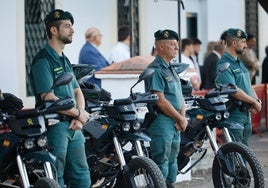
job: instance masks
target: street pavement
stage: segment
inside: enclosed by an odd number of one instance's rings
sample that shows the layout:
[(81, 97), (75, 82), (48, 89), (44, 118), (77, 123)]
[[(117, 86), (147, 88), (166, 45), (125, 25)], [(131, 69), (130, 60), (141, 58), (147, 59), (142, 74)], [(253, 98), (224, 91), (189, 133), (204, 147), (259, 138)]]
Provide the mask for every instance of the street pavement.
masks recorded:
[[(265, 181), (265, 187), (268, 188), (268, 132), (267, 128), (263, 125), (259, 130), (261, 134), (254, 134), (250, 137), (249, 142), (249, 146), (250, 148), (256, 155), (261, 164), (264, 173)], [(199, 171), (192, 173), (192, 180), (190, 181), (186, 181), (180, 182), (175, 185), (176, 188), (213, 188), (211, 169), (210, 167), (210, 169)]]

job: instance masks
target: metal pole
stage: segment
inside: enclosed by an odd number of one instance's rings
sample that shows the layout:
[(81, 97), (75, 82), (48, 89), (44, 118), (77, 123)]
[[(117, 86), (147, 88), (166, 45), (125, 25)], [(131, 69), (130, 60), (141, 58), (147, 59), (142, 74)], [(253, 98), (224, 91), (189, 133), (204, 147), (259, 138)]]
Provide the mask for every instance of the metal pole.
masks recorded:
[(181, 0), (178, 0), (178, 28), (179, 42), (179, 49), (178, 54), (179, 52), (178, 57), (179, 63), (181, 63), (181, 10), (180, 12), (181, 6), (180, 8), (181, 4), (180, 6), (181, 3)]
[(130, 15), (129, 25), (130, 29), (130, 57), (133, 57), (133, 0), (129, 0), (130, 2), (129, 1)]

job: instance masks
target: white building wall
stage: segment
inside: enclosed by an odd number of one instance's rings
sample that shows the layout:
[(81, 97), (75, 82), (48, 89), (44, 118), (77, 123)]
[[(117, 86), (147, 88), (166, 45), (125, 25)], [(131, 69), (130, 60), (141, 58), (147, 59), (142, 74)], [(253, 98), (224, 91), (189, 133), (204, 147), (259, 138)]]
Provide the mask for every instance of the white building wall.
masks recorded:
[(17, 4), (16, 1), (7, 1), (1, 0), (0, 3), (0, 17), (3, 18), (8, 18), (8, 22), (6, 19), (5, 24), (2, 24), (0, 31), (1, 40), (0, 45), (1, 56), (0, 65), (0, 89), (3, 91), (7, 91), (12, 92), (16, 94), (18, 94), (19, 86), (18, 80), (19, 72), (18, 51), (17, 36), (17, 20), (16, 22), (17, 14), (16, 12), (17, 8), (16, 9)]
[[(266, 55), (265, 52), (265, 48), (268, 44), (268, 37), (267, 33), (268, 29), (268, 15), (260, 5), (258, 6), (259, 10), (259, 44), (259, 60), (262, 65), (262, 63)], [(261, 81), (262, 67), (259, 72), (259, 76), (257, 78), (257, 83), (261, 83)]]
[(98, 27), (103, 35), (102, 38), (102, 43), (99, 47), (100, 51), (105, 57), (112, 46), (116, 44), (117, 40), (117, 0), (62, 0), (62, 4), (61, 9), (71, 12), (74, 18), (74, 26), (75, 32), (72, 44), (66, 46), (65, 52), (72, 63), (78, 63), (78, 59), (80, 50), (85, 42), (85, 34), (86, 30), (90, 27)]

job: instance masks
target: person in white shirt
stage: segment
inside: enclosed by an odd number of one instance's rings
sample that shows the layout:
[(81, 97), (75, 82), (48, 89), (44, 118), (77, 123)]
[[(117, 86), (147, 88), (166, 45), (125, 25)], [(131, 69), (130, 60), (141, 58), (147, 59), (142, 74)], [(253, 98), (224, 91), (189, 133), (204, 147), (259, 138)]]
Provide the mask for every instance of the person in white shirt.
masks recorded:
[(179, 74), (180, 77), (186, 80), (190, 80), (191, 83), (194, 90), (199, 90), (200, 88), (201, 83), (201, 79), (200, 75), (199, 68), (198, 64), (190, 58), (194, 53), (193, 43), (191, 39), (185, 38), (186, 39), (182, 39), (182, 50), (181, 59), (181, 63), (185, 63), (190, 65), (189, 66), (186, 70)]
[(112, 48), (109, 52), (107, 58), (109, 64), (116, 63), (123, 61), (130, 58), (130, 30), (128, 26), (124, 26), (120, 28), (118, 32), (118, 40), (117, 45)]

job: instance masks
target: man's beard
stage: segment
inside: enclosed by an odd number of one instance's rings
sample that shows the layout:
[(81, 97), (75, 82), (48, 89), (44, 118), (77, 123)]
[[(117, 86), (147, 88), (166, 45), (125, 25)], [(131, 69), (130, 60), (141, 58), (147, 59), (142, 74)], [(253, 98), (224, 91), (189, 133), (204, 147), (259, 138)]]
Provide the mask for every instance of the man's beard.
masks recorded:
[(68, 39), (70, 38), (64, 36), (60, 36), (60, 40), (65, 44), (68, 44), (72, 42), (72, 39)]
[(238, 55), (242, 55), (246, 52), (245, 51), (244, 49), (240, 50), (236, 49), (235, 50)]

